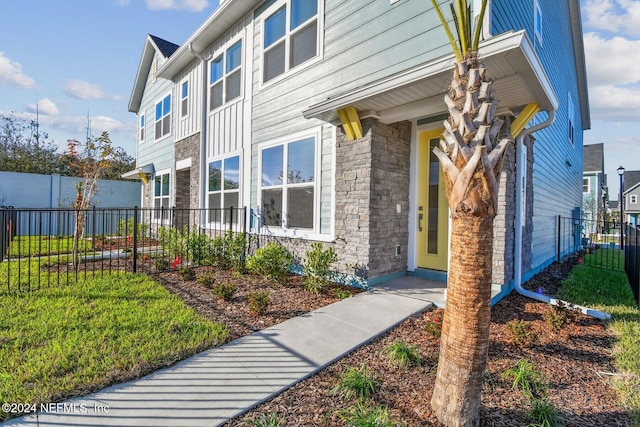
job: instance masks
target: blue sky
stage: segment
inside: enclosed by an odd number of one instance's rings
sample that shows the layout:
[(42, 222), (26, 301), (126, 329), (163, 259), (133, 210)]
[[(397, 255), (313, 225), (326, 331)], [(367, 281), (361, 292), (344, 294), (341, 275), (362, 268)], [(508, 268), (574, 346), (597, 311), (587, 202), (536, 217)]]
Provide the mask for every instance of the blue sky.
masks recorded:
[[(5, 0), (0, 15), (0, 114), (14, 112), (32, 117), (38, 103), (41, 128), (63, 147), (67, 139), (83, 139), (86, 134), (87, 116), (89, 111), (93, 135), (108, 130), (114, 143), (124, 148), (131, 154), (135, 153), (136, 117), (127, 111), (128, 102), (147, 32), (181, 45), (214, 10), (218, 0)], [(640, 170), (640, 78), (634, 70), (640, 59), (640, 0), (581, 0), (592, 124), (591, 130), (585, 132), (585, 144), (604, 142), (605, 146), (605, 168), (609, 178), (611, 199), (617, 199), (618, 183), (616, 168), (621, 164), (628, 170)]]

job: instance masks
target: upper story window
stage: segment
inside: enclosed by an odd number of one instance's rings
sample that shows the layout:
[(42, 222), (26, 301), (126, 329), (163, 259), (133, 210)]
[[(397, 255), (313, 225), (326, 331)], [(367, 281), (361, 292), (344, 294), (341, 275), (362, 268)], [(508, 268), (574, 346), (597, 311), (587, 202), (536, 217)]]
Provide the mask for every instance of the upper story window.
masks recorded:
[(184, 117), (188, 115), (188, 108), (189, 88), (189, 84), (188, 80), (182, 83), (181, 88), (181, 117)]
[(568, 113), (567, 112), (568, 128), (568, 139), (571, 144), (574, 144), (575, 140), (574, 141), (575, 128), (574, 121), (575, 117), (574, 116), (575, 114), (573, 102), (569, 93), (568, 95), (568, 99), (567, 103), (568, 105), (567, 109)]
[(155, 121), (155, 139), (157, 140), (171, 133), (171, 95), (167, 95), (164, 99), (156, 104)]
[(630, 202), (628, 203), (633, 204), (637, 204), (637, 195), (630, 195)]
[(241, 87), (242, 75), (241, 71), (242, 61), (242, 41), (239, 41), (230, 47), (222, 54), (212, 60), (210, 64), (210, 110), (217, 108), (225, 103), (237, 98), (241, 95)]
[(260, 193), (262, 217), (262, 223), (267, 226), (280, 227), (290, 229), (314, 229), (315, 220), (316, 178), (315, 168), (316, 164), (316, 137), (309, 137), (284, 144), (278, 145), (263, 149), (261, 153), (261, 172)]
[(590, 180), (587, 178), (583, 178), (583, 193), (590, 193)]
[(541, 46), (543, 40), (542, 35), (542, 20), (543, 18), (541, 9), (538, 0), (535, 0), (534, 5), (534, 31), (535, 37)]
[(283, 6), (264, 19), (263, 38), (263, 81), (266, 82), (318, 55), (318, 0), (286, 0)]
[(143, 114), (140, 115), (139, 128), (139, 138), (140, 142), (144, 142), (145, 138), (145, 115)]

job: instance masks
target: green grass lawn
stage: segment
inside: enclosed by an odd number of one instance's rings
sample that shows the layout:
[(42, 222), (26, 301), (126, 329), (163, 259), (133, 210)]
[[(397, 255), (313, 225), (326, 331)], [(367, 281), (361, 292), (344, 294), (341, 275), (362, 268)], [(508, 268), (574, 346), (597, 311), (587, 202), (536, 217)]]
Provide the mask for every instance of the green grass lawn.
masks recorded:
[[(57, 286), (30, 292), (0, 294), (0, 401), (37, 404), (56, 402), (72, 396), (98, 390), (112, 383), (135, 378), (161, 367), (168, 366), (197, 352), (226, 342), (229, 337), (228, 327), (203, 318), (160, 285), (145, 276), (127, 273), (80, 281), (72, 286)], [(8, 415), (0, 412), (0, 420)]]
[[(17, 236), (12, 239), (7, 252), (8, 256), (13, 257), (20, 257), (39, 256), (60, 254), (71, 253), (73, 246), (73, 236)], [(91, 242), (84, 239), (79, 239), (78, 249), (83, 252), (91, 249)]]
[(640, 311), (634, 300), (634, 296), (621, 264), (618, 270), (609, 270), (590, 266), (585, 264), (576, 265), (570, 275), (565, 281), (560, 289), (560, 297), (570, 302), (595, 308), (611, 314), (613, 319), (607, 324), (616, 336), (616, 343), (613, 350), (613, 354), (619, 375), (615, 377), (614, 384), (623, 403), (635, 416), (636, 425), (640, 425)]

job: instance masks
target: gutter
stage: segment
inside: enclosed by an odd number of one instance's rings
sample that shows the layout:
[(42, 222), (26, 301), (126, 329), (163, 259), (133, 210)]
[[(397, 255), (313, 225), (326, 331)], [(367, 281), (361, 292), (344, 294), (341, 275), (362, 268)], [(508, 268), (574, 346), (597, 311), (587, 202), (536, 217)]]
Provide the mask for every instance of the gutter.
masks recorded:
[(523, 240), (522, 227), (518, 220), (522, 214), (523, 189), (522, 182), (525, 178), (521, 154), (524, 144), (524, 139), (531, 134), (542, 129), (549, 127), (555, 121), (555, 109), (548, 111), (548, 118), (543, 122), (530, 128), (524, 129), (516, 139), (516, 180), (517, 184), (516, 199), (516, 214), (514, 266), (514, 278), (515, 290), (520, 294), (529, 298), (556, 306), (571, 307), (585, 314), (601, 320), (607, 320), (611, 318), (610, 314), (597, 310), (582, 306), (577, 305), (539, 293), (527, 290), (522, 287), (522, 246)]
[[(206, 205), (206, 193), (205, 186), (207, 181), (206, 176), (207, 165), (206, 148), (207, 134), (206, 136), (208, 113), (208, 89), (207, 80), (208, 76), (207, 63), (208, 58), (203, 57), (201, 52), (199, 53), (194, 50), (193, 46), (193, 42), (189, 42), (188, 48), (191, 53), (201, 61), (202, 71), (202, 86), (205, 90), (200, 91), (202, 94), (200, 137), (200, 155), (199, 178), (199, 204), (203, 209)], [(201, 211), (200, 223), (203, 225), (206, 219), (204, 211)]]

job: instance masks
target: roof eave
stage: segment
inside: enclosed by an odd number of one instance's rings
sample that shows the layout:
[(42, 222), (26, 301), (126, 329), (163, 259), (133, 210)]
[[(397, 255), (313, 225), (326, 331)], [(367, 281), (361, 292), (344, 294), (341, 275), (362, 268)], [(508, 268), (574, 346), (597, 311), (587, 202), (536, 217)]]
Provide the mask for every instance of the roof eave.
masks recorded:
[(569, 0), (570, 21), (573, 41), (576, 71), (577, 80), (582, 124), (583, 131), (591, 128), (590, 112), (585, 57), (584, 50), (583, 33), (581, 17), (580, 4), (579, 0)]
[(147, 35), (138, 68), (128, 105), (128, 111), (135, 113), (139, 111), (146, 82), (154, 55), (159, 50), (149, 35)]

